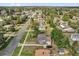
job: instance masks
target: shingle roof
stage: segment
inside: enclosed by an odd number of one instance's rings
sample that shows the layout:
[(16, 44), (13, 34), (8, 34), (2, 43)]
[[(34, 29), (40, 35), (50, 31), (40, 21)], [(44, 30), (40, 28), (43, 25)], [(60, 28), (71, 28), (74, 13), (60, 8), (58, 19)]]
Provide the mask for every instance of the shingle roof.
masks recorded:
[(64, 52), (64, 48), (60, 48), (59, 51), (60, 52)]
[(79, 34), (72, 34), (71, 37), (72, 40), (75, 41), (79, 41)]
[(37, 42), (41, 44), (45, 44), (47, 39), (48, 38), (44, 35), (46, 34), (39, 34), (37, 38)]

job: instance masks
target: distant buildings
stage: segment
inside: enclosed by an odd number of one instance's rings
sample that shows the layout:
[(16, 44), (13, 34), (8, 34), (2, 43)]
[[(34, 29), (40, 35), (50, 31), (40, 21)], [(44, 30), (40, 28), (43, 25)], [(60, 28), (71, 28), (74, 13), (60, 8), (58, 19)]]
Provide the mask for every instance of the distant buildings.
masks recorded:
[(46, 49), (39, 49), (35, 51), (35, 56), (50, 56), (50, 50)]
[(1, 15), (4, 15), (6, 12), (6, 10), (2, 10), (0, 11)]
[(42, 14), (42, 11), (40, 10), (36, 10), (35, 12), (40, 15)]
[(79, 20), (79, 17), (77, 16), (73, 16), (72, 19), (75, 20)]

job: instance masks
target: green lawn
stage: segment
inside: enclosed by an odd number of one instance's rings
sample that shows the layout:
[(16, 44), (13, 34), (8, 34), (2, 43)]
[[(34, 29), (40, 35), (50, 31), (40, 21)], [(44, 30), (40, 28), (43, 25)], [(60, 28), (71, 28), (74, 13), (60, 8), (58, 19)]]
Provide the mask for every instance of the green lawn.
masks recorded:
[[(54, 28), (54, 29), (51, 33), (51, 37), (53, 38), (55, 42), (59, 49), (60, 48), (68, 48), (69, 46), (69, 42), (68, 38), (67, 38), (63, 35), (62, 31), (56, 28)], [(60, 34), (61, 34), (61, 35), (60, 36)]]
[(79, 53), (78, 53), (73, 56), (79, 56)]
[(33, 56), (34, 52), (34, 49), (29, 47), (25, 48), (24, 46), (21, 56)]
[(14, 50), (13, 55), (13, 56), (17, 56), (21, 48), (22, 47), (18, 47)]
[(24, 43), (23, 42), (27, 34), (27, 32), (25, 32), (21, 40), (20, 39), (20, 43)]
[[(34, 32), (30, 32), (26, 41), (27, 42), (35, 42), (36, 40), (35, 33)], [(20, 39), (20, 43), (24, 43), (23, 42), (27, 34), (27, 32), (25, 32), (21, 40)]]
[(26, 41), (27, 42), (36, 42), (36, 33), (34, 32), (30, 32), (28, 37)]
[(24, 47), (22, 52), (21, 56), (34, 56), (36, 48), (37, 49), (39, 49), (43, 47), (38, 47), (32, 46), (34, 47)]
[[(38, 47), (32, 46), (34, 47), (24, 47), (22, 51), (21, 56), (33, 56), (36, 49), (44, 48), (42, 47)], [(21, 48), (22, 47), (18, 47), (14, 50), (13, 55), (13, 56), (17, 56)]]

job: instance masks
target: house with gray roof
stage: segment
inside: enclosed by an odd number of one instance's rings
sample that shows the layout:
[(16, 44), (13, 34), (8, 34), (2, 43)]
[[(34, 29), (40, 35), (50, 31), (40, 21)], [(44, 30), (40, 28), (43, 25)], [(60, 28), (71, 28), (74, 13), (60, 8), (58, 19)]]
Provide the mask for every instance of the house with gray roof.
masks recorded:
[(71, 35), (71, 39), (70, 44), (72, 42), (71, 46), (74, 42), (77, 42), (75, 44), (77, 45), (75, 46), (74, 47), (75, 50), (78, 54), (79, 52), (79, 33), (76, 33)]
[(65, 54), (64, 49), (65, 48), (60, 48), (58, 49), (59, 55), (64, 55)]
[(75, 41), (79, 42), (79, 34), (77, 33), (73, 33), (75, 34), (71, 34), (70, 41), (69, 39), (70, 42), (71, 47), (72, 45)]
[(74, 41), (79, 41), (79, 34), (77, 33), (71, 35), (71, 40)]
[(46, 44), (47, 39), (45, 35), (46, 34), (39, 34), (37, 37), (37, 42), (40, 44)]
[(51, 39), (49, 40), (45, 34), (39, 34), (37, 37), (37, 43), (48, 46), (51, 46)]

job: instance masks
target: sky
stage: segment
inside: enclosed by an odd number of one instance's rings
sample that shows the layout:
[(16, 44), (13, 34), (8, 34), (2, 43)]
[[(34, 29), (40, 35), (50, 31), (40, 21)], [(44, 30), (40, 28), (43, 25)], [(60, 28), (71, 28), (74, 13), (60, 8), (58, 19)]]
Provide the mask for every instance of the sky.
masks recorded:
[(0, 3), (0, 6), (73, 6), (74, 7), (79, 6), (79, 3)]

